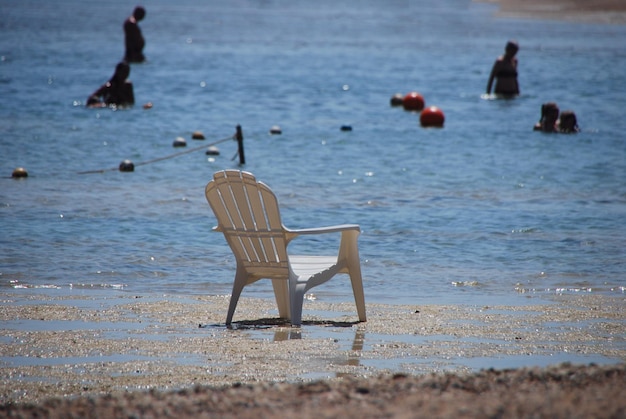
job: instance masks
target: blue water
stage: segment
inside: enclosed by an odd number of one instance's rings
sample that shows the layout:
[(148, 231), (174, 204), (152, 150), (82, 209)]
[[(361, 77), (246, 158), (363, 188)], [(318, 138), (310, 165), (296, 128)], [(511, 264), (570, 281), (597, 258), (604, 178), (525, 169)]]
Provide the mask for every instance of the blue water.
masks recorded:
[[(137, 106), (128, 110), (85, 109), (86, 97), (109, 78), (123, 53), (122, 23), (134, 6), (133, 2), (0, 0), (0, 291), (18, 296), (56, 295), (170, 294), (209, 295), (230, 293), (235, 263), (222, 235), (211, 231), (215, 221), (204, 197), (204, 187), (215, 171), (238, 167), (236, 142), (219, 142), (220, 156), (208, 156), (202, 150), (138, 167), (132, 174), (111, 170), (83, 175), (79, 172), (116, 168), (124, 158), (139, 164), (182, 151), (171, 146), (176, 137), (186, 137), (189, 149), (230, 137), (238, 124), (243, 128), (246, 163), (243, 167), (271, 186), (280, 198), (285, 225), (296, 228), (346, 223), (361, 225), (360, 247), (367, 302), (410, 304), (537, 304), (561, 294), (598, 294), (623, 298), (626, 291), (626, 101), (626, 44), (626, 26), (496, 18), (493, 5), (463, 1), (256, 1), (152, 0), (146, 6), (148, 14), (140, 24), (147, 41), (145, 64), (131, 66)], [(518, 40), (521, 96), (513, 101), (482, 99), (491, 65), (510, 37)], [(575, 135), (551, 135), (532, 132), (543, 102), (551, 101), (576, 112), (582, 132)], [(419, 91), (429, 105), (441, 107), (446, 117), (444, 129), (421, 129), (417, 115), (388, 105), (392, 94)], [(351, 301), (349, 281), (334, 280), (313, 291), (321, 301)], [(247, 296), (271, 298), (271, 287), (265, 282), (245, 290)], [(296, 243), (297, 250), (315, 251), (329, 242)], [(28, 170), (28, 179), (11, 179), (12, 169), (21, 166)], [(190, 139), (197, 129), (208, 138), (203, 142)], [(273, 124), (282, 127), (283, 135), (268, 135)], [(145, 111), (141, 105), (149, 101), (155, 106)]]

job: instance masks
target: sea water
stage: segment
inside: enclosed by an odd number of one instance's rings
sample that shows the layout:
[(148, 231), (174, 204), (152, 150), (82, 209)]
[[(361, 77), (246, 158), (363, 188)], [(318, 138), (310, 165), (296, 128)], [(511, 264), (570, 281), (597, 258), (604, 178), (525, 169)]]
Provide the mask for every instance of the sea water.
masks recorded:
[[(360, 247), (366, 301), (397, 304), (539, 304), (561, 294), (598, 294), (623, 298), (626, 285), (626, 44), (626, 26), (499, 18), (493, 5), (462, 0), (430, 1), (371, 1), (153, 0), (146, 4), (147, 16), (140, 24), (146, 39), (146, 63), (132, 65), (131, 73), (137, 104), (131, 109), (85, 109), (86, 98), (111, 76), (124, 51), (122, 23), (136, 5), (130, 1), (38, 0), (0, 0), (0, 288), (17, 297), (175, 294), (196, 295), (229, 294), (236, 263), (222, 235), (211, 230), (216, 221), (205, 199), (204, 187), (218, 169), (242, 169), (252, 172), (278, 194), (285, 225), (294, 229), (355, 222), (361, 226)], [(518, 40), (520, 98), (496, 101), (484, 95), (490, 68), (509, 38)], [(582, 132), (573, 135), (533, 133), (542, 103), (550, 101), (576, 112)], [(418, 115), (390, 105), (391, 96), (416, 91), (445, 114), (444, 128), (421, 128)], [(350, 281), (335, 280), (313, 290), (320, 301), (351, 301)], [(294, 251), (332, 253), (334, 244), (323, 239), (295, 242)], [(272, 298), (271, 285), (261, 282), (244, 290), (244, 296)], [(236, 142), (229, 140), (239, 124), (244, 134), (245, 164), (240, 166)], [(148, 163), (184, 150), (172, 146), (176, 137), (187, 139), (189, 153)], [(134, 173), (115, 170), (125, 158), (137, 164)], [(28, 179), (10, 178), (15, 167), (26, 167)], [(217, 145), (220, 156), (206, 155), (203, 145)], [(193, 131), (203, 131), (205, 141), (191, 140)], [(281, 135), (269, 135), (274, 125), (281, 126)]]

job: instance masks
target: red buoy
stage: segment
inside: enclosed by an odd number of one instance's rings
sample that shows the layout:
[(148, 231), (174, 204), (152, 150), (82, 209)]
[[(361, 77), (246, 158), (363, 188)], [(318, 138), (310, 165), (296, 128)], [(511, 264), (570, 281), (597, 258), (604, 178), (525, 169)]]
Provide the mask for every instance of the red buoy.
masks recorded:
[(422, 111), (420, 115), (420, 122), (423, 127), (433, 127), (442, 128), (444, 124), (445, 118), (444, 114), (438, 107), (434, 106), (430, 106)]
[(415, 92), (407, 93), (403, 99), (403, 106), (405, 110), (414, 111), (421, 111), (424, 107), (424, 103), (425, 105), (424, 99), (421, 94)]

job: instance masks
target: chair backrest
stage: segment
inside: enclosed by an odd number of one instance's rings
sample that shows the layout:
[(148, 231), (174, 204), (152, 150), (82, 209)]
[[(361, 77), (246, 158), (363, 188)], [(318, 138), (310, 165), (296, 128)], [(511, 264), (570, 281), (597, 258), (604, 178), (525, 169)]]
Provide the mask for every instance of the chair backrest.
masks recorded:
[(215, 172), (214, 178), (206, 187), (205, 191), (207, 199), (218, 221), (217, 230), (223, 233), (237, 260), (248, 272), (260, 278), (268, 276), (288, 278), (289, 262), (287, 252), (287, 242), (283, 225), (280, 216), (277, 198), (267, 185), (258, 181), (251, 173), (233, 170)]

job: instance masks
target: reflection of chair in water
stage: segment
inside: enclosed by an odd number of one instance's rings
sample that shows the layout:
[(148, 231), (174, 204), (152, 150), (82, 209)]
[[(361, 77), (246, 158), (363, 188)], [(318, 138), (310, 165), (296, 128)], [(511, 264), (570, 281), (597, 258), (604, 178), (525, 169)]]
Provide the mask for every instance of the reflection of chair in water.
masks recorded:
[[(230, 325), (240, 295), (244, 287), (263, 278), (271, 278), (280, 317), (290, 319), (292, 325), (300, 326), (304, 295), (310, 289), (326, 282), (340, 272), (350, 275), (359, 321), (366, 321), (364, 297), (357, 241), (360, 230), (358, 224), (294, 230), (287, 229), (281, 222), (277, 198), (267, 185), (258, 181), (251, 173), (233, 170), (215, 172), (214, 179), (206, 185), (206, 197), (218, 221), (215, 230), (222, 232), (235, 256), (237, 265), (233, 289), (226, 321)], [(296, 256), (287, 254), (287, 245), (297, 236), (341, 232), (341, 239), (337, 256)]]
[[(352, 366), (360, 366), (360, 360), (364, 346), (365, 334), (364, 330), (358, 328), (355, 333), (351, 348), (344, 363), (343, 361), (338, 364)], [(274, 332), (274, 342), (280, 342), (290, 340), (295, 340), (302, 339), (302, 333), (300, 328), (280, 328)]]
[(282, 328), (274, 332), (274, 342), (279, 342), (289, 340), (293, 340), (302, 339), (301, 329), (297, 328), (292, 328), (286, 329)]
[(356, 366), (360, 365), (360, 360), (361, 354), (363, 350), (364, 345), (365, 333), (363, 330), (357, 329), (353, 342), (351, 350), (353, 351), (348, 355), (347, 365)]

